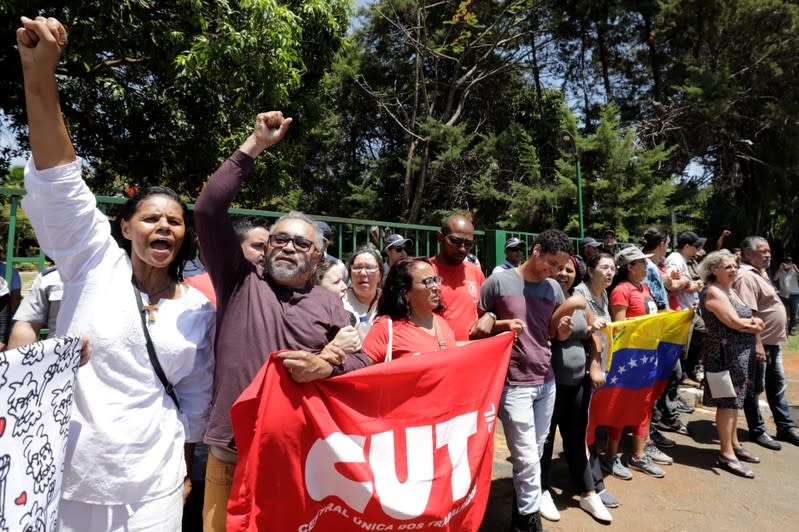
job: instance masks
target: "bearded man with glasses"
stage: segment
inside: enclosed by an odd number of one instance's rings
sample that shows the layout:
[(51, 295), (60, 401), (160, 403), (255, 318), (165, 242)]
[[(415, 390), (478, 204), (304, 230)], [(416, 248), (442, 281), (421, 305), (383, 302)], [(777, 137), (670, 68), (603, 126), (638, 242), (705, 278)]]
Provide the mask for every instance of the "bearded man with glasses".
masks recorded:
[(244, 256), (227, 212), (244, 179), (248, 176), (258, 155), (282, 139), (293, 120), (275, 111), (258, 115), (253, 133), (230, 158), (226, 160), (210, 179), (196, 203), (195, 216), (197, 230), (205, 252), (204, 256), (217, 296), (216, 362), (211, 413), (204, 441), (210, 445), (203, 516), (205, 531), (225, 531), (226, 506), (238, 457), (233, 439), (230, 410), (235, 400), (252, 380), (272, 352), (282, 351), (279, 356), (295, 381), (302, 382), (346, 372), (367, 365), (367, 359), (360, 349), (358, 334), (349, 324), (349, 316), (338, 297), (324, 288), (312, 284), (310, 278), (324, 250), (322, 230), (302, 212), (291, 212), (281, 217), (270, 229), (264, 265), (254, 264)]
[(469, 340), (471, 330), (477, 321), (477, 304), (479, 300), (480, 289), (485, 280), (485, 276), (479, 267), (465, 259), (474, 247), (474, 229), (470, 220), (461, 215), (451, 215), (445, 219), (436, 235), (439, 243), (439, 254), (429, 259), (435, 271), (443, 280), (441, 287), (441, 301), (444, 308), (443, 317), (454, 332), (456, 340), (461, 341)]

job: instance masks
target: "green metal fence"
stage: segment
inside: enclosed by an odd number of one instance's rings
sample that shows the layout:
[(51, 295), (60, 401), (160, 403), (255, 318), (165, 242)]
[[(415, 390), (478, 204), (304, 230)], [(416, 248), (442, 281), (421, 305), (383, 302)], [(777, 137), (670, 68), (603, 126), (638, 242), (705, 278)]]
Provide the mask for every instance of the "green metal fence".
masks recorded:
[[(310, 215), (313, 219), (326, 221), (333, 230), (333, 238), (330, 245), (329, 252), (344, 259), (361, 246), (372, 244), (378, 249), (382, 249), (385, 236), (394, 233), (398, 233), (413, 240), (414, 253), (418, 256), (434, 256), (438, 251), (438, 244), (436, 234), (440, 227), (373, 220)], [(39, 271), (44, 269), (46, 260), (44, 254), (39, 250), (35, 256), (18, 255), (21, 242), (19, 227), (22, 212), (20, 201), (26, 192), (22, 189), (6, 188), (0, 187), (0, 197), (4, 197), (9, 206), (8, 227), (5, 242), (5, 263), (13, 266), (23, 263), (34, 263)], [(498, 230), (475, 230), (475, 246), (473, 250), (486, 274), (490, 273), (496, 265), (504, 261), (504, 245), (507, 238), (516, 237), (525, 242), (529, 251), (532, 247), (537, 234), (529, 232)], [(273, 221), (285, 213), (265, 210), (231, 208), (229, 212), (234, 216), (257, 216)], [(113, 217), (113, 206), (124, 203), (127, 198), (121, 197), (96, 196), (98, 208)], [(10, 281), (11, 268), (6, 268), (6, 279)], [(576, 252), (579, 238), (573, 238)], [(193, 211), (194, 205), (189, 203), (189, 209)]]

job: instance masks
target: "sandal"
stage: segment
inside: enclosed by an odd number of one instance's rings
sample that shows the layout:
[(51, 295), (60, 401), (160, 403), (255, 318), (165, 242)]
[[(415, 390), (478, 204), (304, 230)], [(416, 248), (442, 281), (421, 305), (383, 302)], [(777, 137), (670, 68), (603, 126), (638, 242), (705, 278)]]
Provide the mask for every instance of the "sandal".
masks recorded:
[(735, 456), (740, 460), (744, 462), (753, 463), (755, 464), (760, 463), (760, 459), (752, 454), (748, 451), (742, 446), (733, 449)]
[(745, 466), (737, 459), (728, 459), (721, 455), (718, 456), (717, 463), (718, 467), (738, 476), (750, 479), (753, 479), (755, 476), (754, 472), (749, 469)]

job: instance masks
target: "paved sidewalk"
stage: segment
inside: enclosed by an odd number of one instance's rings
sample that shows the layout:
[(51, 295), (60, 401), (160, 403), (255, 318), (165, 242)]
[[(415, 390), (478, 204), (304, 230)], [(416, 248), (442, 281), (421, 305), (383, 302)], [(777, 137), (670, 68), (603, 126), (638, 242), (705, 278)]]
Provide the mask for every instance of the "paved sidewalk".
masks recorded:
[[(552, 473), (554, 501), (561, 513), (561, 521), (554, 523), (543, 520), (546, 530), (554, 531), (596, 530), (606, 528), (623, 531), (768, 531), (799, 530), (799, 447), (784, 443), (782, 451), (770, 451), (755, 444), (746, 443), (746, 423), (742, 414), (739, 418), (739, 437), (747, 448), (762, 459), (761, 464), (750, 465), (757, 475), (754, 480), (737, 477), (714, 466), (718, 451), (713, 409), (698, 407), (693, 414), (680, 416), (688, 426), (691, 436), (666, 433), (679, 444), (666, 452), (676, 460), (673, 466), (664, 466), (666, 477), (658, 480), (636, 472), (630, 482), (607, 477), (606, 486), (621, 502), (621, 507), (611, 510), (614, 520), (609, 526), (598, 522), (578, 507), (579, 496), (569, 484), (566, 462), (557, 458), (561, 442), (556, 442)], [(481, 532), (509, 531), (512, 494), (511, 465), (507, 460), (508, 454), (501, 428), (497, 430), (492, 489)], [(795, 419), (799, 420), (799, 353), (785, 353), (784, 360), (791, 410)], [(768, 413), (767, 424), (773, 436), (774, 426)], [(691, 390), (682, 389), (689, 401), (693, 396)], [(629, 442), (622, 441), (622, 450), (629, 449)]]

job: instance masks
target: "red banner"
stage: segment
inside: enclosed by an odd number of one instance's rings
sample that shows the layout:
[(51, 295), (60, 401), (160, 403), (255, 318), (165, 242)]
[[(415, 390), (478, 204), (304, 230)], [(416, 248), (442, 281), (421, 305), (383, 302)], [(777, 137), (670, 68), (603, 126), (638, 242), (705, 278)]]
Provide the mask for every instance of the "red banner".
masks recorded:
[(331, 379), (300, 385), (292, 382), (284, 368), (271, 357), (248, 387), (230, 410), (240, 456), (228, 505), (227, 531), (342, 531), (429, 530), (478, 531), (482, 520), (490, 488), (496, 415), (508, 365), (513, 336), (504, 334), (456, 348), (380, 364)]

